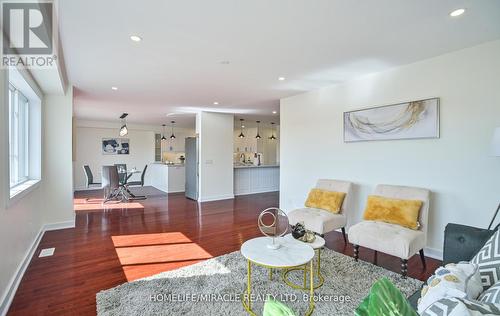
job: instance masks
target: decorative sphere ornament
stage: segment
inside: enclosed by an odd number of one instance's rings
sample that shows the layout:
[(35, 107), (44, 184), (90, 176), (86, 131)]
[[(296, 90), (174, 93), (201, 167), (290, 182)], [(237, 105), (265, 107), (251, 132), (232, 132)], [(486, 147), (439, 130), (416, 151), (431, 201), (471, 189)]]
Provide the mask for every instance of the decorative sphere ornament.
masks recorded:
[(262, 211), (258, 218), (258, 226), (261, 232), (266, 236), (272, 238), (272, 243), (267, 245), (268, 248), (273, 249), (278, 249), (281, 245), (276, 242), (276, 238), (284, 236), (287, 232), (289, 228), (289, 221), (286, 213), (278, 208), (272, 207)]

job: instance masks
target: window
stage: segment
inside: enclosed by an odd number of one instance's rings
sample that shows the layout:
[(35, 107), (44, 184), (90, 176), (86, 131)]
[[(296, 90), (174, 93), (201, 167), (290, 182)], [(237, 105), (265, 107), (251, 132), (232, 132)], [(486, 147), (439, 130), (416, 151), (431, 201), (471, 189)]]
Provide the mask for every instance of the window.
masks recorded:
[[(8, 205), (12, 203), (11, 201), (20, 199), (35, 186), (41, 180), (41, 101), (39, 96), (25, 78), (26, 78), (21, 72), (16, 69), (9, 69), (8, 100), (9, 148), (9, 176), (10, 198)], [(7, 117), (5, 121), (7, 124)]]
[(9, 85), (9, 147), (10, 179), (10, 187), (12, 188), (25, 182), (29, 179), (29, 103), (27, 98), (16, 88), (12, 85)]

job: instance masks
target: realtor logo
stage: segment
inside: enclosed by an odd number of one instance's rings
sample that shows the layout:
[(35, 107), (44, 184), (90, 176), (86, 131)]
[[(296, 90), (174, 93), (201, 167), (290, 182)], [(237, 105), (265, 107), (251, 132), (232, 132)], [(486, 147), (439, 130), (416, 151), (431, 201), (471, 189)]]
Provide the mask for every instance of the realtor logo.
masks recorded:
[(2, 27), (3, 31), (2, 36), (2, 66), (7, 67), (11, 66), (32, 67), (50, 67), (56, 58), (54, 55), (55, 51), (54, 46), (54, 32), (53, 3), (45, 1), (2, 1)]

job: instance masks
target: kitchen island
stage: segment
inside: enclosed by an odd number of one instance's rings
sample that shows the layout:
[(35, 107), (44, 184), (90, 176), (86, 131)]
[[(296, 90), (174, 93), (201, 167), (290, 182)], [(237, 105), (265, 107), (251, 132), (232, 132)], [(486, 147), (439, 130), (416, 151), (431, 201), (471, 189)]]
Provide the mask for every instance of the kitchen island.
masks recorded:
[(153, 163), (148, 166), (148, 172), (150, 176), (150, 182), (152, 186), (166, 193), (185, 192), (185, 168), (184, 164), (171, 164), (157, 163)]
[(262, 165), (258, 166), (250, 165), (234, 165), (234, 195), (244, 195), (268, 192), (279, 191), (279, 165)]

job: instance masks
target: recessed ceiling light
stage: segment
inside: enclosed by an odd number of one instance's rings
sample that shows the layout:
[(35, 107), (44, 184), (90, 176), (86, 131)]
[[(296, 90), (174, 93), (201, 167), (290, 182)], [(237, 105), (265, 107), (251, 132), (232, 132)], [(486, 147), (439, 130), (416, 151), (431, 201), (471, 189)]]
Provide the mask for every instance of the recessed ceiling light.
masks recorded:
[(215, 105), (218, 105), (220, 103), (216, 101), (212, 103)]
[(243, 125), (240, 127), (245, 128), (245, 126)]
[(111, 88), (111, 89), (116, 91), (117, 89), (118, 91), (118, 88), (114, 86), (112, 87)]
[(135, 42), (139, 42), (143, 39), (139, 36), (137, 35), (132, 35), (131, 34), (130, 39)]
[(279, 77), (278, 80), (280, 81), (284, 81), (285, 79), (285, 77)]
[(272, 114), (277, 114), (277, 111), (272, 111)]
[(452, 17), (457, 17), (463, 14), (464, 12), (465, 14), (465, 9), (463, 8), (459, 8), (461, 9), (457, 9), (449, 13), (451, 14), (448, 14)]

